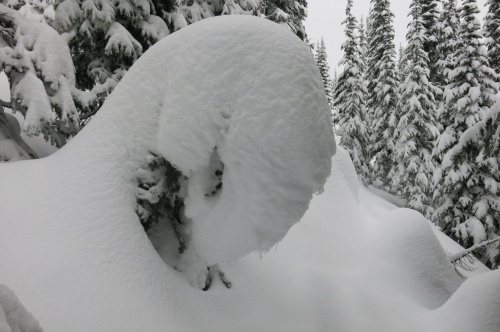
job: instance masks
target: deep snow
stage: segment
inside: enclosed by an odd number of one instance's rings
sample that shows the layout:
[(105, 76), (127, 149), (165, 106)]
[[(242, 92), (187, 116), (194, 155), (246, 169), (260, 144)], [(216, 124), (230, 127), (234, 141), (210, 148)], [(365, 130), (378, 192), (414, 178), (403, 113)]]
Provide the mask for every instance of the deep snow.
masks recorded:
[[(210, 89), (222, 83), (221, 92), (236, 88), (262, 98), (256, 109), (267, 104), (280, 109), (289, 108), (294, 120), (303, 120), (305, 128), (317, 126), (315, 131), (299, 131), (289, 145), (282, 141), (284, 152), (265, 139), (261, 146), (267, 157), (282, 167), (280, 156), (298, 157), (286, 149), (304, 141), (322, 144), (313, 148), (299, 144), (295, 152), (299, 155), (311, 148), (309, 158), (318, 158), (319, 174), (307, 174), (308, 162), (284, 166), (283, 175), (295, 172), (308, 178), (296, 188), (267, 165), (257, 169), (269, 184), (248, 176), (258, 183), (239, 183), (247, 191), (226, 199), (260, 199), (261, 189), (281, 189), (273, 195), (284, 195), (302, 207), (330, 170), (330, 155), (327, 162), (323, 155), (333, 152), (327, 129), (315, 121), (321, 118), (323, 111), (313, 108), (327, 105), (320, 92), (321, 82), (312, 57), (286, 29), (260, 19), (249, 17), (225, 17), (201, 21), (173, 34), (141, 58), (108, 100), (99, 115), (67, 146), (48, 158), (0, 165), (0, 282), (9, 286), (46, 331), (258, 331), (384, 331), (497, 332), (500, 328), (500, 271), (482, 273), (465, 281), (455, 271), (428, 221), (415, 211), (396, 207), (360, 186), (348, 154), (340, 147), (332, 159), (330, 176), (324, 186), (324, 192), (314, 197), (301, 221), (290, 229), (282, 241), (266, 254), (253, 253), (239, 259), (228, 259), (247, 250), (265, 249), (244, 241), (244, 250), (238, 253), (240, 240), (247, 238), (232, 231), (235, 243), (222, 245), (238, 251), (223, 258), (216, 244), (199, 246), (207, 250), (207, 261), (223, 259), (221, 267), (234, 286), (228, 290), (217, 279), (210, 290), (204, 292), (191, 285), (183, 275), (164, 264), (145, 234), (135, 214), (134, 173), (150, 150), (158, 150), (190, 176), (205, 165), (215, 144), (230, 145), (232, 122), (227, 133), (224, 114), (215, 109), (234, 110), (232, 121), (248, 95), (220, 94), (220, 98), (231, 107), (203, 98), (196, 104), (196, 97), (204, 94), (179, 84), (191, 81), (211, 63), (220, 72), (197, 83)], [(198, 132), (185, 132), (180, 146), (193, 138), (204, 149), (178, 155), (174, 135), (165, 130), (192, 130), (197, 123), (177, 127), (169, 124), (185, 112), (200, 113), (199, 105), (207, 105), (213, 121)], [(237, 73), (256, 71), (256, 66), (245, 69), (246, 63), (282, 56), (283, 47), (287, 51), (283, 67), (297, 69), (302, 76), (290, 78), (277, 68), (267, 68), (263, 87), (244, 83), (246, 78)], [(205, 41), (194, 51), (202, 65), (193, 73), (182, 66), (184, 45), (169, 43), (179, 33)], [(232, 37), (242, 42), (241, 33), (248, 45), (240, 49), (242, 58), (206, 59), (202, 56), (211, 47), (235, 49)], [(263, 213), (262, 204), (237, 202), (241, 213), (234, 213), (228, 222), (240, 223), (255, 211)], [(238, 138), (266, 134), (251, 126), (236, 123)], [(279, 222), (279, 230), (266, 236), (265, 245), (278, 241), (285, 231)], [(294, 108), (304, 98), (312, 119), (304, 119), (300, 110)], [(182, 99), (175, 94), (185, 91), (189, 107), (181, 108)], [(297, 98), (282, 98), (288, 84)], [(254, 149), (243, 160), (250, 162), (260, 150)], [(301, 213), (293, 209), (279, 212), (296, 217)], [(237, 172), (225, 179), (238, 181), (243, 175)], [(259, 52), (247, 52), (261, 45), (269, 45)], [(164, 111), (169, 105), (177, 105), (177, 112)], [(238, 161), (229, 154), (227, 164)], [(204, 162), (196, 160), (198, 151), (204, 158)], [(298, 197), (290, 194), (296, 190), (302, 192)], [(263, 117), (270, 122), (279, 120)]]

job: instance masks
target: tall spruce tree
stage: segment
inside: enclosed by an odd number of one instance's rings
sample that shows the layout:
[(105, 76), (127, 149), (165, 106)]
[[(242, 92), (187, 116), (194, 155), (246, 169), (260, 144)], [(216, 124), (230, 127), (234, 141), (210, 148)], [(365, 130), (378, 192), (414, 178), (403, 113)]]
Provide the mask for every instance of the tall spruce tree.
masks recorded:
[(495, 149), (489, 147), (487, 133), (497, 132), (498, 128), (498, 121), (488, 121), (483, 125), (492, 105), (498, 89), (495, 72), (489, 67), (486, 48), (483, 43), (483, 37), (478, 17), (479, 11), (475, 0), (465, 0), (461, 8), (457, 48), (455, 53), (456, 65), (449, 77), (450, 81), (445, 90), (445, 106), (442, 116), (444, 123), (448, 124), (436, 142), (434, 154), (438, 160), (443, 160), (437, 174), (438, 185), (434, 195), (438, 203), (433, 219), (446, 233), (464, 246), (469, 247), (495, 235), (497, 231), (494, 220), (498, 220), (498, 165), (491, 167), (486, 166), (493, 161), (492, 154)]
[(406, 78), (407, 61), (408, 61), (405, 55), (405, 47), (401, 45), (400, 44), (398, 55), (398, 69), (399, 79), (400, 83), (404, 83), (404, 82)]
[(360, 56), (361, 50), (358, 43), (358, 39), (355, 32), (357, 23), (356, 19), (351, 12), (353, 1), (349, 0), (346, 7), (346, 18), (343, 22), (345, 29), (346, 40), (342, 46), (344, 52), (344, 56), (340, 63), (344, 66), (343, 71), (338, 79), (335, 92), (335, 105), (337, 109), (336, 118), (338, 125), (338, 135), (341, 136), (340, 145), (346, 149), (350, 156), (353, 162), (360, 180), (367, 186), (370, 182), (370, 169), (369, 158), (367, 149), (369, 136), (368, 127), (364, 120), (365, 108), (366, 108), (365, 101), (366, 89), (363, 80), (361, 69), (363, 65)]
[[(438, 29), (437, 41), (438, 39), (437, 51), (438, 55), (436, 65), (435, 63), (436, 73), (434, 84), (444, 93), (445, 88), (450, 82), (449, 77), (456, 65), (455, 55), (457, 42), (458, 27), (459, 21), (456, 0), (445, 0), (438, 24)], [(437, 99), (437, 113), (436, 122), (438, 127), (441, 132), (449, 125), (446, 120), (442, 118), (443, 110), (445, 106), (444, 96), (440, 94)]]
[(330, 69), (328, 63), (328, 58), (325, 45), (323, 37), (322, 37), (316, 48), (315, 59), (320, 72), (325, 90), (326, 95), (328, 99), (328, 102), (332, 111), (333, 111), (333, 103), (334, 105), (333, 98), (334, 100), (333, 91), (333, 84), (329, 73)]
[(361, 16), (358, 29), (359, 33), (359, 40), (360, 54), (362, 66), (361, 70), (364, 77), (365, 74), (366, 66), (366, 64), (367, 42), (366, 29), (365, 24), (365, 20), (363, 16)]
[(486, 16), (484, 20), (484, 34), (486, 39), (486, 43), (488, 50), (488, 58), (490, 65), (495, 71), (500, 76), (500, 2), (496, 0), (489, 0), (485, 3), (488, 7), (488, 11)]
[(367, 70), (366, 75), (368, 90), (368, 112), (370, 120), (371, 140), (369, 147), (370, 156), (374, 158), (372, 181), (379, 178), (383, 183), (388, 184), (387, 177), (392, 166), (392, 155), (394, 148), (394, 130), (398, 120), (396, 112), (396, 107), (398, 99), (398, 87), (399, 79), (397, 71), (395, 46), (394, 41), (393, 14), (390, 10), (390, 2), (386, 0), (371, 0), (372, 7), (369, 18)]
[(438, 75), (436, 65), (438, 58), (438, 54), (437, 50), (438, 44), (438, 32), (439, 34), (438, 23), (440, 14), (439, 11), (439, 5), (442, 0), (420, 0), (421, 5), (422, 9), (422, 19), (425, 30), (426, 39), (423, 46), (428, 55), (428, 65), (430, 72), (430, 78), (431, 82), (435, 84), (437, 80), (436, 76)]
[(455, 56), (459, 23), (458, 13), (456, 5), (456, 0), (445, 0), (438, 24), (438, 28), (437, 41), (438, 41), (437, 50), (438, 55), (436, 65), (436, 79), (434, 83), (442, 90), (449, 84), (449, 79), (450, 73), (456, 65), (454, 56)]
[(433, 211), (431, 202), (433, 184), (432, 177), (434, 166), (432, 160), (432, 152), (433, 142), (439, 133), (435, 126), (435, 106), (434, 93), (436, 89), (429, 80), (428, 56), (424, 49), (424, 45), (427, 38), (423, 24), (421, 0), (413, 0), (410, 6), (410, 13), (412, 17), (406, 38), (408, 45), (405, 50), (404, 58), (407, 62), (405, 70), (406, 78), (400, 87), (401, 98), (398, 104), (400, 119), (394, 132), (396, 139), (395, 149), (393, 155), (394, 166), (390, 174), (392, 191), (396, 192), (408, 202), (408, 206), (419, 211), (429, 217)]

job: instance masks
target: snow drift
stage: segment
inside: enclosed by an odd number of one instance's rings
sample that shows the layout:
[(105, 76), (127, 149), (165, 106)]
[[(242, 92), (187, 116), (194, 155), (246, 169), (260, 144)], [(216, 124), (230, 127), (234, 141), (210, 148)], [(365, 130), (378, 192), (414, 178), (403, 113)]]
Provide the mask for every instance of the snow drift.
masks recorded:
[[(167, 37), (139, 60), (109, 98), (96, 118), (66, 147), (47, 158), (0, 165), (0, 282), (10, 286), (46, 331), (102, 332), (117, 331), (348, 331), (393, 332), (404, 331), (457, 331), (498, 332), (498, 272), (471, 278), (463, 286), (428, 223), (419, 213), (382, 204), (359, 184), (349, 155), (341, 148), (331, 161), (334, 145), (329, 124), (328, 108), (319, 74), (308, 49), (286, 29), (254, 17), (225, 17), (204, 20)], [(192, 220), (192, 241), (200, 260), (207, 263), (218, 262), (234, 286), (229, 291), (217, 279), (207, 293), (192, 287), (182, 274), (165, 264), (152, 246), (134, 210), (137, 172), (151, 152), (159, 153), (175, 165), (187, 176), (186, 213)], [(218, 158), (225, 164), (222, 191), (213, 197), (203, 196), (210, 169)], [(253, 250), (266, 250), (286, 235), (285, 239), (264, 255), (252, 254), (233, 260)], [(324, 193), (313, 198), (306, 213), (302, 216), (313, 193), (323, 187)], [(480, 293), (471, 291), (480, 284)], [(287, 231), (300, 217), (302, 221)]]

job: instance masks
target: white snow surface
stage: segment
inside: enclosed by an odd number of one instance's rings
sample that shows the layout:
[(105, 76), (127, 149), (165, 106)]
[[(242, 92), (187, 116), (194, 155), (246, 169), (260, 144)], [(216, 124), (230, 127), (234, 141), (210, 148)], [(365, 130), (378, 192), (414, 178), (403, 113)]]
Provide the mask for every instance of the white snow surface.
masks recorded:
[[(352, 331), (389, 332), (393, 331), (496, 332), (500, 329), (500, 272), (486, 272), (465, 281), (458, 276), (427, 220), (415, 211), (399, 208), (360, 187), (348, 154), (340, 148), (330, 163), (334, 147), (329, 131), (320, 122), (328, 108), (317, 69), (306, 47), (284, 28), (259, 18), (238, 16), (208, 19), (190, 26), (164, 39), (139, 59), (88, 126), (64, 148), (46, 158), (0, 165), (0, 282), (9, 285), (47, 331), (61, 332), (214, 331)], [(231, 251), (220, 266), (234, 286), (227, 290), (218, 279), (206, 293), (191, 286), (182, 275), (165, 264), (156, 252), (135, 215), (134, 173), (149, 151), (158, 151), (193, 179), (199, 176), (208, 165), (214, 146), (225, 163), (223, 191), (228, 190), (232, 197), (220, 197), (202, 206), (209, 222), (211, 213), (242, 223), (252, 214), (262, 215), (264, 197), (280, 218), (301, 216), (313, 191), (325, 188), (323, 193), (314, 197), (300, 223), (291, 228), (278, 246), (263, 255), (253, 253), (238, 259), (230, 259), (255, 245), (236, 232), (221, 229), (218, 238)], [(292, 223), (269, 230), (259, 220), (253, 230), (263, 227), (273, 238), (264, 237), (267, 246), (284, 235)], [(207, 262), (226, 255), (205, 243)], [(199, 41), (193, 49), (180, 42), (188, 37)], [(293, 127), (279, 134), (271, 123)], [(251, 114), (266, 121), (257, 127)], [(287, 178), (293, 173), (299, 179), (298, 184)], [(331, 171), (331, 175), (323, 186), (321, 179)], [(194, 223), (202, 217), (191, 211)], [(222, 50), (215, 55), (207, 52), (213, 48)], [(203, 183), (202, 179), (192, 181), (194, 187)], [(296, 154), (286, 151), (290, 143)], [(200, 205), (203, 199), (190, 197)], [(270, 221), (279, 218), (269, 212)], [(254, 60), (264, 67), (261, 73)], [(267, 67), (267, 60), (278, 68)], [(253, 77), (263, 77), (257, 81), (248, 81)], [(194, 124), (190, 116), (200, 117)], [(225, 54), (234, 49), (235, 55)]]

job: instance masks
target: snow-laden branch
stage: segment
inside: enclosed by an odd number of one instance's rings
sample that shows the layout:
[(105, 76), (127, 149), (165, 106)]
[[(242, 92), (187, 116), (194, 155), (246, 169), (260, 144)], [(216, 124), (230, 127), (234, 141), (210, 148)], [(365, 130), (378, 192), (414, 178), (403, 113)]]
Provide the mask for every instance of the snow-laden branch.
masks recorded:
[(500, 241), (500, 237), (497, 237), (497, 238), (489, 240), (484, 241), (473, 246), (469, 248), (452, 255), (449, 258), (451, 263), (455, 265), (458, 261), (471, 254), (476, 250), (483, 248), (496, 242)]

